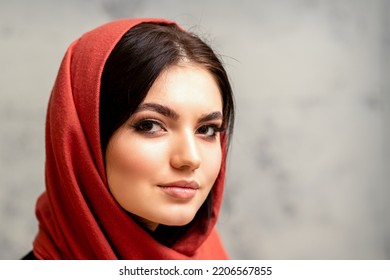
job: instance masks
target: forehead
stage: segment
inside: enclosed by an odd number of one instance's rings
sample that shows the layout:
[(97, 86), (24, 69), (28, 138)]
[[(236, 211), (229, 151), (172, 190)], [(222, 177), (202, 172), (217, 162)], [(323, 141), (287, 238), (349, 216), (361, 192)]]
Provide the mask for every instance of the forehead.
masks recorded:
[(210, 72), (204, 68), (197, 65), (185, 63), (185, 64), (174, 65), (169, 67), (163, 71), (153, 84), (145, 98), (144, 102), (158, 102), (170, 106), (188, 106), (193, 105), (190, 107), (198, 106), (205, 109), (222, 110), (222, 97), (218, 85)]

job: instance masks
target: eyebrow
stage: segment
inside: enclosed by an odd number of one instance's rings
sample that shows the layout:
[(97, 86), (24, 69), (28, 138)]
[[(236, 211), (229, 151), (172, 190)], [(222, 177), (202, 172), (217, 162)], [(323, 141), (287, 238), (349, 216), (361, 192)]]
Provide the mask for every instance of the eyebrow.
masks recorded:
[(147, 111), (153, 111), (158, 113), (171, 119), (176, 120), (179, 118), (179, 115), (174, 111), (168, 107), (160, 104), (154, 103), (143, 103), (137, 108), (136, 112)]
[[(167, 106), (156, 103), (143, 103), (137, 108), (136, 112), (147, 111), (153, 111), (158, 113), (164, 116), (172, 119), (175, 120), (179, 119), (179, 114)], [(200, 122), (204, 122), (216, 120), (223, 119), (222, 114), (221, 112), (217, 111), (206, 114), (205, 114), (200, 117), (198, 121)]]
[(222, 120), (223, 118), (221, 112), (217, 111), (215, 112), (213, 112), (209, 114), (202, 115), (202, 116), (199, 120), (199, 122), (206, 122), (216, 120)]

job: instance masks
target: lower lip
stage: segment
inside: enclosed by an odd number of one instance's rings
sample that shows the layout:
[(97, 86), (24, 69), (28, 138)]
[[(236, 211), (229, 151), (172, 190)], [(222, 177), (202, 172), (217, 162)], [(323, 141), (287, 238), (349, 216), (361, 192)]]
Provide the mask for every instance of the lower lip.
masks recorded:
[(197, 189), (181, 187), (176, 187), (172, 186), (168, 187), (161, 187), (160, 185), (161, 190), (168, 195), (174, 198), (185, 200), (186, 200), (190, 199), (194, 197), (197, 191)]

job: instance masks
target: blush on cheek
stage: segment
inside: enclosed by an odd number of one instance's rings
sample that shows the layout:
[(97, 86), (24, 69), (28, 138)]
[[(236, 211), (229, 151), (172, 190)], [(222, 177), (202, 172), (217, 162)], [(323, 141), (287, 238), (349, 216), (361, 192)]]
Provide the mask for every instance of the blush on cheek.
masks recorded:
[(148, 171), (153, 168), (155, 164), (160, 165), (163, 161), (163, 157), (162, 153), (163, 149), (159, 144), (154, 141), (148, 141), (143, 138), (132, 135), (132, 137), (123, 137), (123, 134), (122, 137), (118, 137), (114, 143), (113, 143), (111, 151), (112, 151), (111, 158), (115, 159), (116, 168), (122, 169), (125, 173), (126, 172), (136, 173), (144, 171)]
[(207, 173), (205, 174), (210, 184), (210, 188), (211, 188), (215, 181), (220, 171), (222, 160), (222, 154), (221, 149), (215, 149), (213, 152), (209, 153), (209, 155), (205, 161), (204, 164), (205, 165), (204, 169)]

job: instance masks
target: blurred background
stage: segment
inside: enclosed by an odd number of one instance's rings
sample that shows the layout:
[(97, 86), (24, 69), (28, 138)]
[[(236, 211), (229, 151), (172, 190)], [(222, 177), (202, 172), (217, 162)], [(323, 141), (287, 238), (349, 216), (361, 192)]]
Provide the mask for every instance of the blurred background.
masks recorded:
[(221, 1), (201, 0), (194, 1), (108, 0), (34, 0), (0, 0), (0, 259), (18, 259), (31, 249), (37, 226), (34, 210), (36, 198), (44, 190), (44, 127), (47, 102), (59, 65), (68, 45), (85, 32), (110, 20), (126, 17), (161, 17), (171, 19), (200, 35), (222, 56), (232, 81), (237, 105), (236, 127), (228, 167), (228, 175), (224, 203), (218, 226), (230, 256), (234, 259), (390, 259), (390, 131), (389, 127), (390, 109), (389, 55), (390, 51), (390, 0), (259, 0)]

